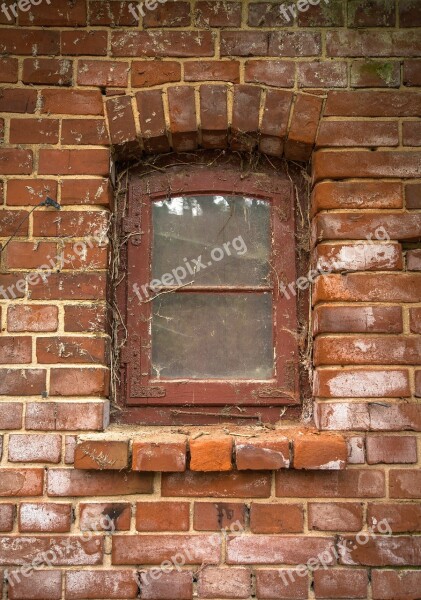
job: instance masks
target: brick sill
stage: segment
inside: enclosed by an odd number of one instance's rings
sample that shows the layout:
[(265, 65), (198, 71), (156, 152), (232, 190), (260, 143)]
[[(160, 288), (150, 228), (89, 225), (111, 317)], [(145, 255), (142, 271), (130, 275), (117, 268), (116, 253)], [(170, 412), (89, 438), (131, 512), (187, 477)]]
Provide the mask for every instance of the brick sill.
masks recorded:
[(200, 432), (188, 435), (177, 433), (153, 434), (147, 433), (142, 436), (137, 432), (131, 436), (120, 433), (97, 434), (78, 437), (75, 452), (74, 466), (78, 469), (89, 470), (129, 470), (143, 472), (182, 472), (188, 469), (197, 472), (226, 472), (238, 470), (276, 470), (281, 469), (340, 470), (346, 467), (348, 451), (345, 438), (339, 434), (319, 431), (313, 428), (293, 428), (269, 433), (229, 434)]

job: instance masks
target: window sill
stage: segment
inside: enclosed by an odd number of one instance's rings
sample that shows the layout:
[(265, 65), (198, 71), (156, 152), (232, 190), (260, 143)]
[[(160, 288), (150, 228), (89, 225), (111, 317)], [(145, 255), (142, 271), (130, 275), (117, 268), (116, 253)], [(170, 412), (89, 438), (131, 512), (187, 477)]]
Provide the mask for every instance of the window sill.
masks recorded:
[(187, 435), (169, 432), (162, 435), (145, 434), (141, 436), (138, 432), (132, 436), (121, 434), (93, 435), (79, 436), (76, 443), (74, 465), (76, 469), (91, 470), (129, 470), (141, 472), (182, 472), (187, 470), (199, 472), (223, 472), (249, 470), (303, 469), (308, 470), (341, 470), (346, 467), (348, 451), (345, 438), (339, 434), (319, 431), (313, 428), (294, 428), (267, 433), (231, 434), (200, 432)]

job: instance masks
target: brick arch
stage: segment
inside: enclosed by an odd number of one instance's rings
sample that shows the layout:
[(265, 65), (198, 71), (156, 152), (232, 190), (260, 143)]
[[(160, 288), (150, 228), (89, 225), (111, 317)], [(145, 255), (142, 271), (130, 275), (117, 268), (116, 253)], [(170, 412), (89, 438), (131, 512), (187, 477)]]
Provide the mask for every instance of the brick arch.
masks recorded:
[(252, 85), (206, 84), (198, 86), (182, 85), (142, 90), (130, 95), (117, 96), (106, 100), (106, 110), (111, 144), (119, 157), (138, 155), (140, 151), (159, 154), (171, 151), (193, 151), (199, 147), (213, 149), (226, 149), (247, 151), (258, 149), (265, 154), (300, 161), (308, 161), (311, 156), (322, 112), (323, 99), (317, 95), (298, 93)]

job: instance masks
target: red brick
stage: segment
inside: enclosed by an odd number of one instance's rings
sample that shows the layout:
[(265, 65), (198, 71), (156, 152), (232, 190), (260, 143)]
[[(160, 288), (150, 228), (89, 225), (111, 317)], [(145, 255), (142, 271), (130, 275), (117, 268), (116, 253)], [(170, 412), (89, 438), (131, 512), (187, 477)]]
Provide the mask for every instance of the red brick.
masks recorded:
[(129, 451), (128, 442), (122, 441), (81, 440), (76, 446), (75, 453), (74, 465), (76, 469), (95, 470), (117, 470), (119, 471), (128, 467), (128, 458)]
[(352, 273), (344, 276), (335, 274), (318, 277), (315, 283), (314, 292), (314, 304), (323, 300), (334, 301), (347, 301), (354, 302), (358, 301), (369, 302), (418, 302), (421, 295), (421, 277), (417, 274), (402, 274), (388, 273), (380, 274)]
[(8, 532), (12, 530), (14, 521), (15, 506), (12, 504), (5, 504), (1, 503), (0, 506), (0, 532)]
[(37, 356), (37, 360), (39, 364), (82, 363), (106, 363), (107, 342), (104, 338), (64, 337), (59, 337), (55, 338), (49, 337), (44, 338), (38, 338), (36, 348)]
[(138, 585), (136, 577), (138, 573), (130, 570), (79, 570), (66, 572), (66, 596), (69, 600), (90, 599), (94, 599), (102, 595), (110, 599), (134, 598), (138, 598)]
[(189, 510), (190, 506), (188, 502), (141, 502), (136, 504), (136, 530), (142, 532), (152, 531), (156, 532), (175, 531), (189, 531)]
[(367, 570), (357, 569), (348, 570), (340, 569), (330, 569), (328, 570), (319, 570), (314, 572), (314, 584), (315, 598), (329, 599), (331, 598), (338, 599), (367, 599), (369, 579)]
[(34, 403), (28, 403), (27, 405), (25, 425), (27, 429), (34, 430), (52, 430), (65, 431), (88, 430), (101, 431), (107, 426), (109, 417), (107, 402), (72, 402), (66, 403), (61, 401), (57, 403), (52, 402)]
[(32, 286), (30, 293), (32, 299), (37, 300), (97, 300), (105, 299), (105, 291), (106, 281), (103, 274), (95, 273), (67, 274), (53, 274), (49, 276), (46, 282), (42, 282)]
[(406, 571), (402, 570), (377, 570), (372, 570), (372, 584), (373, 598), (376, 600), (416, 600), (419, 596), (419, 591), (421, 584), (421, 571), (411, 570)]
[(345, 24), (344, 11), (346, 15), (346, 7), (341, 0), (330, 0), (330, 2), (322, 5), (316, 4), (312, 6), (305, 6), (305, 12), (299, 12), (297, 22), (300, 27), (343, 27)]
[(351, 1), (348, 7), (348, 27), (394, 27), (396, 18), (395, 13), (395, 6), (390, 4), (387, 0), (373, 0), (369, 3), (364, 2), (361, 0), (351, 0)]
[(170, 148), (166, 132), (166, 127), (162, 96), (161, 90), (146, 90), (137, 93), (136, 97), (139, 114), (139, 119), (142, 135), (144, 147), (147, 152), (168, 152)]
[(360, 91), (329, 91), (324, 116), (357, 116), (370, 117), (417, 116), (419, 109), (420, 95), (418, 92)]
[(188, 57), (211, 56), (214, 54), (214, 40), (211, 32), (207, 31), (117, 31), (111, 33), (111, 50), (113, 56), (130, 56), (139, 57), (143, 56), (156, 57)]
[(66, 435), (65, 437), (65, 441), (64, 460), (65, 464), (73, 464), (74, 462), (74, 454), (77, 441), (77, 436), (71, 435)]
[(19, 22), (20, 26), (67, 27), (75, 27), (87, 25), (87, 8), (85, 0), (72, 0), (71, 4), (67, 4), (64, 8), (61, 3), (53, 5), (52, 1), (49, 3), (45, 2), (42, 4), (32, 7), (29, 12), (21, 12), (19, 16)]
[(41, 96), (42, 100), (42, 107), (41, 112), (55, 114), (95, 115), (103, 115), (103, 104), (101, 92), (96, 90), (42, 90)]
[(420, 124), (416, 122), (403, 122), (403, 146), (421, 146), (421, 142), (420, 137), (421, 133)]
[[(102, 564), (103, 558), (103, 538), (98, 536), (93, 537), (89, 540), (85, 540), (80, 536), (19, 536), (21, 537), (4, 536), (0, 538), (1, 542), (0, 547), (0, 560), (2, 564), (20, 565), (28, 563), (30, 565), (34, 557), (38, 557), (49, 550), (53, 547), (55, 551), (51, 552), (47, 555), (49, 565), (67, 565), (71, 566), (78, 565), (98, 565)], [(43, 596), (39, 596), (40, 600), (43, 600)]]
[(404, 430), (421, 431), (421, 406), (414, 404), (408, 404), (403, 402), (395, 404), (388, 403), (384, 406), (381, 404), (374, 403), (369, 405), (370, 419), (370, 426), (373, 431), (399, 431)]
[(400, 62), (392, 62), (372, 61), (353, 61), (351, 65), (351, 86), (359, 88), (382, 87), (400, 87)]
[(248, 469), (254, 470), (288, 468), (290, 465), (290, 455), (289, 440), (276, 435), (277, 439), (268, 439), (244, 441), (236, 440), (235, 451), (237, 469), (241, 470)]
[(308, 504), (308, 526), (310, 530), (329, 531), (361, 531), (363, 524), (363, 504), (351, 502), (345, 503), (311, 503)]
[(363, 533), (364, 537), (364, 542), (368, 538), (367, 543), (363, 544), (359, 543), (357, 538), (351, 536), (339, 538), (340, 542), (347, 546), (347, 550), (341, 554), (340, 563), (346, 565), (387, 566), (399, 566), (403, 565), (414, 566), (419, 565), (419, 556), (421, 545), (421, 537), (417, 536), (412, 537), (406, 536), (371, 536)]
[(417, 56), (419, 53), (420, 42), (416, 32), (398, 30), (383, 31), (380, 36), (378, 31), (356, 30), (346, 30), (335, 32), (327, 32), (326, 43), (327, 41), (327, 55), (334, 57), (374, 57)]
[(365, 121), (323, 121), (320, 126), (318, 133), (316, 142), (318, 147), (350, 147), (395, 146), (399, 145), (399, 134), (398, 123), (386, 121), (376, 121), (372, 123)]
[(90, 472), (71, 469), (50, 469), (48, 473), (48, 481), (47, 492), (50, 497), (63, 497), (72, 496), (79, 497), (86, 496), (123, 495), (152, 493), (153, 489), (153, 480), (151, 475), (126, 472)]
[(259, 87), (248, 85), (236, 85), (234, 88), (234, 96), (232, 112), (232, 132), (234, 138), (231, 143), (231, 147), (236, 150), (250, 150), (256, 145), (256, 134), (259, 128), (259, 116), (261, 97), (261, 91)]
[(133, 441), (132, 455), (133, 455), (132, 469), (136, 471), (155, 471), (168, 472), (185, 471), (186, 467), (186, 442), (184, 438), (179, 438), (178, 440), (165, 442), (155, 441)]
[(33, 155), (31, 150), (27, 150), (10, 148), (0, 149), (0, 174), (31, 174), (33, 169)]
[[(23, 598), (30, 600), (59, 600), (62, 596), (62, 573), (57, 570), (45, 570), (41, 571), (37, 570), (31, 570), (22, 577), (23, 573), (19, 573), (19, 570), (16, 570), (16, 576), (11, 578), (9, 585), (9, 598), (12, 600), (20, 600)], [(29, 565), (32, 559), (29, 558)]]
[(292, 63), (287, 61), (267, 60), (255, 60), (251, 61), (247, 61), (245, 67), (245, 82), (258, 83), (279, 87), (291, 87), (294, 85), (295, 77), (295, 65)]
[(62, 121), (61, 143), (68, 145), (109, 145), (109, 137), (104, 120), (96, 119), (68, 119)]
[(189, 444), (191, 457), (190, 468), (193, 471), (228, 471), (232, 469), (232, 459), (233, 441), (231, 437), (223, 438), (201, 438), (194, 440), (190, 440)]
[(347, 71), (347, 65), (343, 62), (337, 62), (337, 63), (329, 61), (319, 62), (308, 62), (298, 63), (298, 83), (299, 87), (312, 88), (325, 88), (346, 87), (348, 78)]
[(162, 5), (158, 4), (154, 10), (146, 10), (143, 19), (143, 28), (182, 27), (186, 27), (190, 26), (190, 3), (179, 0), (176, 2), (170, 2)]
[(202, 137), (202, 145), (206, 148), (222, 148), (227, 146), (228, 142), (228, 116), (227, 112), (228, 102), (228, 96), (226, 87), (218, 85), (200, 85), (200, 117)]
[(39, 212), (34, 215), (34, 220), (33, 227), (35, 237), (80, 237), (94, 235), (98, 236), (106, 230), (108, 222), (108, 213), (104, 211), (86, 211), (71, 210), (60, 212), (59, 216), (55, 211)]
[(421, 184), (414, 183), (412, 184), (410, 183), (405, 186), (405, 193), (406, 207), (409, 209), (414, 209), (421, 208)]
[(383, 497), (385, 490), (385, 477), (384, 472), (380, 470), (357, 469), (341, 471), (315, 471), (311, 472), (294, 470), (288, 471), (279, 471), (276, 475), (276, 493), (277, 497), (328, 498), (358, 498)]
[(408, 397), (410, 393), (408, 373), (406, 370), (388, 370), (355, 368), (347, 370), (335, 369), (321, 370), (317, 371), (314, 386), (314, 392), (316, 396), (330, 398), (356, 397), (354, 398), (367, 397)]
[(0, 338), (0, 364), (18, 364), (31, 363), (32, 349), (31, 337), (14, 337), (8, 336)]
[(113, 535), (112, 560), (112, 565), (127, 564), (145, 564), (158, 565), (165, 560), (170, 560), (173, 555), (179, 556), (182, 549), (185, 564), (201, 564), (205, 561), (209, 564), (216, 564), (220, 561), (221, 547), (221, 542), (212, 536), (202, 535), (169, 535), (165, 536), (153, 535)]
[[(367, 243), (360, 242), (352, 244), (348, 243), (342, 244), (319, 244), (314, 253), (316, 268), (319, 272), (370, 271), (402, 270), (403, 263), (402, 250), (401, 245), (397, 243)], [(328, 219), (323, 219), (323, 215), (318, 215), (320, 221), (316, 217), (315, 224), (319, 239), (325, 236), (334, 238), (338, 235), (342, 237), (342, 231), (337, 231), (330, 235), (328, 223), (328, 230), (325, 234), (322, 223), (328, 221)], [(358, 225), (355, 231), (348, 236), (350, 239), (358, 236)]]
[(399, 504), (385, 503), (379, 504), (369, 503), (367, 509), (367, 524), (375, 531), (379, 530), (378, 523), (383, 522), (379, 528), (382, 530), (384, 522), (387, 522), (393, 533), (418, 532), (421, 530), (421, 505), (408, 503)]
[[(8, 269), (30, 269), (51, 268), (57, 261), (57, 244), (50, 242), (17, 242), (13, 241), (8, 245), (6, 263)], [(45, 218), (45, 212), (40, 215)]]
[(74, 332), (103, 332), (106, 328), (106, 321), (105, 306), (101, 305), (83, 306), (73, 305), (66, 305), (64, 308), (64, 327), (65, 331)]
[(0, 481), (0, 497), (6, 497), (11, 496), (15, 497), (35, 496), (39, 496), (43, 494), (43, 484), (44, 470), (41, 468), (10, 468), (6, 469), (0, 469), (1, 474)]
[[(26, 285), (20, 276), (16, 275), (16, 276), (0, 274), (0, 293), (3, 299), (24, 298)], [(3, 210), (3, 215), (2, 217), (3, 219), (5, 214)]]
[(15, 58), (2, 58), (0, 61), (0, 82), (5, 83), (17, 83), (18, 79), (18, 60)]
[(16, 429), (20, 429), (22, 425), (23, 404), (18, 402), (2, 402), (0, 406), (1, 406), (0, 415), (0, 429), (7, 430)]
[(421, 60), (404, 60), (403, 77), (403, 81), (404, 85), (409, 86), (417, 86), (421, 85), (421, 72), (420, 68)]
[(403, 194), (401, 182), (369, 182), (359, 181), (357, 182), (321, 182), (316, 185), (313, 191), (312, 203), (314, 211), (326, 209), (341, 208), (347, 209), (358, 208), (402, 208), (403, 204)]
[(299, 533), (303, 532), (304, 522), (303, 506), (295, 504), (277, 504), (273, 503), (267, 504), (262, 504), (253, 502), (251, 506), (250, 519), (250, 528), (252, 532), (257, 534), (294, 533)]
[(60, 51), (60, 32), (56, 31), (34, 30), (21, 28), (21, 22), (19, 28), (3, 28), (0, 43), (0, 54), (13, 54), (34, 56), (45, 55), (57, 55)]
[(67, 270), (83, 270), (90, 271), (107, 269), (108, 263), (108, 246), (87, 248), (86, 244), (83, 242), (73, 244), (65, 244), (63, 251), (62, 262), (63, 260), (63, 268)]
[[(61, 51), (63, 56), (84, 55), (106, 56), (107, 52), (107, 48), (108, 32), (99, 30), (84, 31), (82, 30), (78, 30), (74, 31), (61, 31)], [(90, 8), (92, 12), (92, 5), (97, 3), (90, 2)], [(105, 4), (105, 2), (101, 2), (100, 4)]]
[(18, 369), (20, 370), (3, 368), (0, 371), (0, 395), (17, 395), (30, 396), (42, 394), (46, 388), (46, 371), (41, 369)]
[(421, 176), (421, 170), (418, 152), (385, 152), (381, 151), (375, 152), (364, 151), (358, 152), (349, 151), (345, 152), (318, 150), (314, 155), (313, 168), (314, 177), (318, 180), (327, 178), (334, 179), (340, 179), (350, 177), (355, 177), (356, 173), (360, 177), (371, 177), (375, 178), (392, 177), (400, 177), (413, 178)]
[[(181, 66), (179, 62), (171, 61), (133, 61), (131, 68), (131, 83), (133, 87), (150, 87), (171, 82), (177, 82), (181, 80)], [(186, 62), (186, 66), (192, 64)]]
[(411, 332), (421, 334), (421, 308), (414, 308), (410, 309), (410, 328)]
[(12, 434), (9, 437), (9, 462), (39, 462), (56, 463), (60, 462), (61, 456), (61, 442), (62, 440), (60, 435)]
[(260, 151), (273, 155), (281, 156), (283, 152), (284, 138), (286, 137), (291, 105), (293, 98), (292, 93), (288, 91), (268, 89), (266, 92), (265, 102), (260, 129), (261, 134), (260, 141)]
[(421, 498), (421, 471), (418, 469), (407, 469), (403, 470), (396, 469), (389, 471), (389, 476), (390, 498)]
[(325, 213), (317, 216), (315, 222), (315, 234), (318, 240), (325, 239), (362, 239), (367, 238), (370, 244), (374, 244), (377, 240), (382, 242), (394, 239), (416, 241), (420, 238), (421, 220), (421, 216), (415, 213), (411, 213), (397, 214), (385, 212), (371, 212), (367, 214), (344, 213), (340, 214)]
[(399, 19), (400, 27), (417, 27), (421, 26), (421, 13), (420, 6), (414, 3), (410, 0), (400, 0), (399, 5)]
[(19, 505), (19, 531), (29, 533), (45, 532), (58, 533), (64, 533), (70, 531), (72, 519), (72, 504), (42, 503), (26, 503), (24, 502)]
[[(45, 200), (46, 196), (57, 198), (57, 181), (46, 179), (31, 179), (12, 179), (8, 181), (7, 192), (7, 204), (11, 206), (34, 206)], [(18, 123), (22, 123), (20, 119)]]
[(37, 90), (21, 89), (2, 89), (0, 92), (0, 112), (27, 113), (34, 113), (36, 108), (37, 94)]
[(398, 306), (354, 306), (350, 305), (344, 306), (324, 305), (315, 307), (313, 315), (314, 331), (314, 335), (322, 333), (403, 333), (402, 309)]
[(164, 573), (160, 570), (160, 577), (156, 577), (156, 572), (150, 571), (144, 571), (140, 576), (142, 592), (142, 596), (147, 600), (154, 600), (158, 598), (165, 600), (191, 600), (193, 592), (192, 586), (193, 574), (189, 571), (184, 571)]
[(205, 28), (209, 27), (241, 27), (241, 2), (232, 2), (226, 3), (219, 0), (214, 1), (212, 0), (199, 0), (195, 5), (195, 18), (196, 26)]
[(181, 474), (164, 474), (162, 478), (162, 496), (185, 496), (208, 497), (268, 497), (270, 493), (270, 475), (266, 472), (238, 472), (234, 471), (229, 473), (196, 473), (189, 471)]
[(293, 464), (295, 469), (308, 469), (335, 470), (344, 469), (346, 465), (347, 455), (347, 448), (345, 440), (341, 435), (313, 433), (301, 433), (294, 436)]
[(269, 33), (269, 43), (268, 56), (273, 56), (280, 57), (284, 56), (293, 57), (316, 56), (321, 53), (321, 38), (319, 33), (299, 32), (278, 32)]
[(256, 570), (256, 589), (258, 598), (264, 600), (302, 600), (308, 599), (308, 586), (309, 584), (307, 571), (303, 576), (301, 571), (296, 571), (292, 569), (278, 569), (274, 570), (266, 569)]
[(198, 128), (196, 120), (195, 98), (194, 89), (189, 87), (181, 86), (169, 88), (167, 92), (170, 118), (170, 128), (172, 135), (173, 148), (177, 151), (187, 151), (194, 150), (197, 146), (197, 132)]
[(121, 87), (126, 87), (128, 82), (129, 63), (125, 62), (92, 60), (83, 59), (78, 61), (77, 80), (78, 85), (84, 85), (102, 87), (108, 86)]
[(367, 460), (368, 464), (375, 464), (384, 463), (388, 464), (399, 463), (413, 463), (417, 462), (417, 447), (416, 438), (412, 436), (387, 436), (375, 437), (369, 436), (366, 441), (367, 455)]
[[(189, 61), (184, 64), (184, 81), (223, 81), (235, 83), (239, 83), (240, 77), (240, 66), (238, 61), (232, 60), (210, 61), (203, 60), (199, 61)], [(141, 65), (145, 65), (144, 61)], [(164, 65), (169, 63), (163, 63)]]
[(80, 530), (107, 531), (127, 531), (130, 529), (131, 513), (131, 505), (128, 503), (83, 503), (79, 504), (80, 516)]
[[(127, 146), (128, 150), (137, 149), (137, 135), (136, 126), (130, 96), (118, 96), (107, 101), (106, 106), (108, 117), (108, 121), (110, 133), (110, 142), (115, 145)], [(128, 153), (123, 150), (123, 153)]]
[(393, 365), (400, 364), (418, 364), (421, 351), (421, 340), (409, 337), (389, 336), (351, 336), (340, 338), (328, 336), (316, 339), (314, 360), (316, 365), (344, 364), (389, 364)]
[(260, 28), (265, 27), (285, 27), (288, 23), (292, 25), (294, 20), (288, 13), (286, 18), (281, 11), (281, 3), (260, 2), (256, 3), (250, 3), (248, 7), (248, 25), (251, 27), (256, 27)]
[(84, 368), (64, 368), (62, 369), (52, 369), (51, 373), (50, 394), (60, 396), (108, 396), (108, 371), (104, 369)]
[(73, 204), (76, 205), (94, 205), (109, 206), (112, 201), (112, 192), (110, 183), (108, 179), (85, 179), (81, 180), (69, 179), (63, 179), (61, 182), (61, 204), (65, 206)]
[(53, 85), (68, 86), (72, 85), (73, 75), (73, 64), (71, 60), (63, 59), (33, 59), (27, 58), (23, 62), (22, 82), (26, 84), (45, 85)]
[(266, 56), (268, 52), (268, 33), (261, 31), (221, 31), (220, 38), (220, 52), (221, 56)]
[[(227, 539), (227, 564), (273, 564), (282, 563), (290, 565), (303, 563), (307, 562), (310, 558), (314, 558), (332, 548), (333, 542), (333, 538), (329, 537), (310, 537), (306, 538), (290, 536), (266, 535), (258, 536), (236, 536)], [(335, 564), (335, 559), (333, 554), (330, 550), (327, 564)]]
[(126, 1), (91, 0), (89, 1), (89, 21), (90, 25), (98, 25), (115, 27), (116, 26), (137, 26), (138, 22), (129, 10), (129, 7)]
[(58, 150), (40, 149), (39, 154), (39, 163), (38, 170), (39, 174), (72, 175), (99, 175), (104, 176), (108, 174), (109, 170), (109, 151), (104, 149), (66, 150)]
[(313, 96), (298, 95), (294, 106), (293, 113), (285, 149), (285, 155), (287, 159), (303, 161), (309, 158), (315, 141), (323, 102), (320, 98)]
[(246, 508), (244, 504), (237, 503), (215, 502), (194, 502), (193, 524), (194, 530), (205, 531), (219, 531), (240, 526), (245, 528)]
[(217, 598), (222, 599), (245, 599), (250, 597), (251, 589), (251, 571), (246, 568), (236, 568), (224, 569), (213, 567), (206, 567), (199, 575), (198, 584), (198, 592), (200, 598), (211, 599)]

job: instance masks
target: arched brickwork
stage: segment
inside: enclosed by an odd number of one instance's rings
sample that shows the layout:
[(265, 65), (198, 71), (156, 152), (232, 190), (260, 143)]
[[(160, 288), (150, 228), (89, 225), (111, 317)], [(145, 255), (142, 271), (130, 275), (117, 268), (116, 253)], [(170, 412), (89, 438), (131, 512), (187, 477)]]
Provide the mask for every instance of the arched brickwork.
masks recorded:
[(170, 151), (191, 151), (200, 147), (214, 149), (250, 150), (257, 149), (266, 154), (298, 161), (306, 161), (310, 159), (317, 133), (323, 105), (323, 98), (309, 93), (299, 93), (250, 85), (207, 85), (196, 86), (182, 85), (158, 89), (137, 91), (134, 95), (120, 95), (106, 100), (106, 109), (111, 143), (118, 155), (123, 156), (143, 150), (147, 153), (162, 153)]

